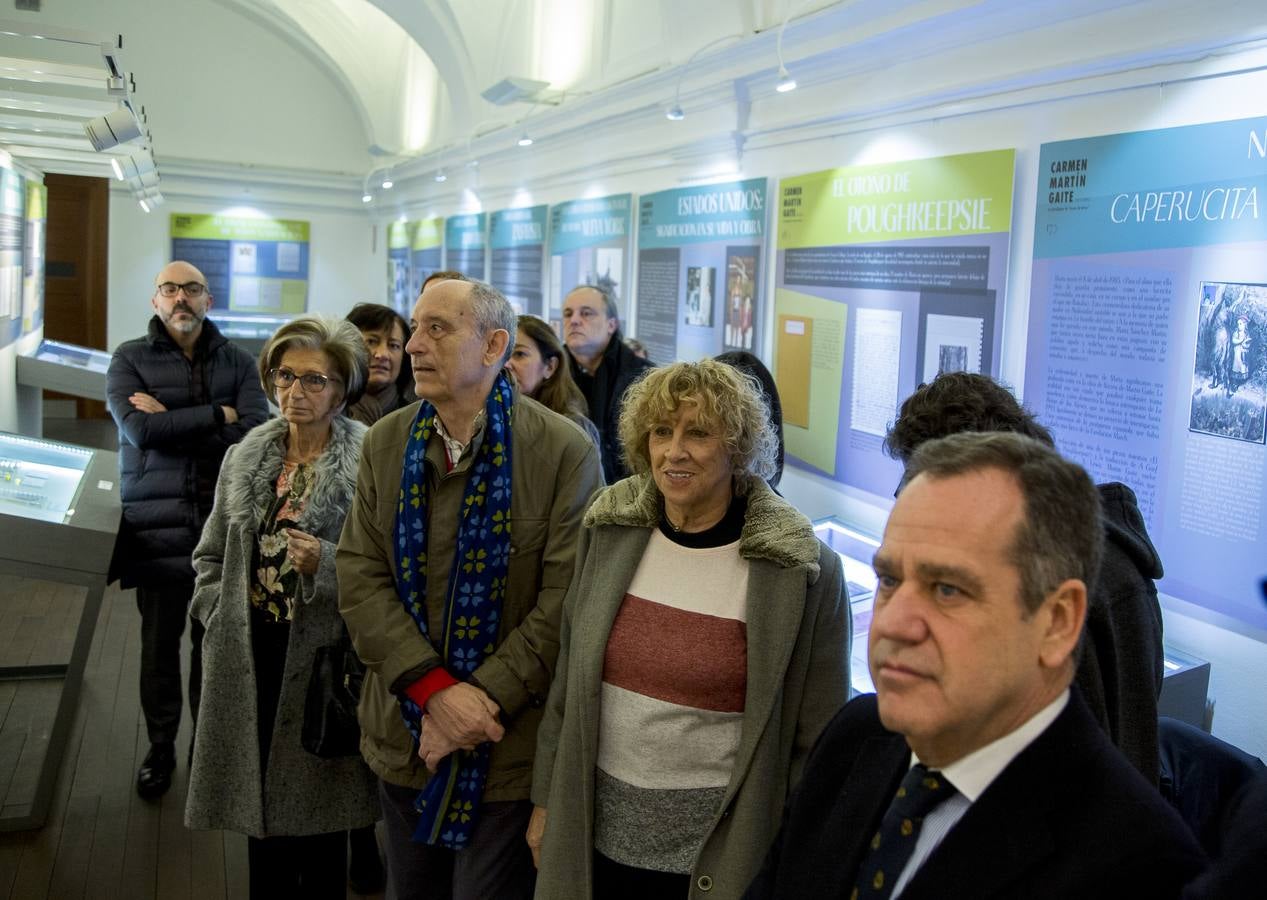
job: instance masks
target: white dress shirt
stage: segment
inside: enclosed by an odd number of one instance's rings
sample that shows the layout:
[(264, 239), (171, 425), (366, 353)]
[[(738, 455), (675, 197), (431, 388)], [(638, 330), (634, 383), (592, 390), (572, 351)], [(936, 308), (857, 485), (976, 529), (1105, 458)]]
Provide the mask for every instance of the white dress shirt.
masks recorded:
[[(1064, 709), (1071, 693), (1066, 689), (1051, 703), (1039, 711), (1018, 728), (940, 770), (942, 775), (957, 791), (939, 805), (923, 820), (913, 853), (895, 884), (891, 900), (898, 898), (909, 881), (954, 826), (988, 787), (1024, 749), (1045, 731)], [(910, 767), (920, 762), (916, 754), (911, 753)]]

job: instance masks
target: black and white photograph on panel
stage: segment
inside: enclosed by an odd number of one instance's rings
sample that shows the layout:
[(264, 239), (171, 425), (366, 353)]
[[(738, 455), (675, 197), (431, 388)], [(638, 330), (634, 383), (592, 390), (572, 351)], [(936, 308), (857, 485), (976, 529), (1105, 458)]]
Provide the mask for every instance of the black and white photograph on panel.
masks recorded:
[[(938, 346), (938, 374), (954, 372), (976, 372), (977, 368), (969, 369), (969, 353), (970, 349), (968, 345), (943, 343)], [(979, 353), (980, 339), (973, 346), (974, 354), (974, 361), (979, 367)]]
[(1202, 282), (1193, 371), (1189, 430), (1254, 443), (1264, 444), (1267, 404), (1267, 360), (1263, 346), (1264, 326), (1267, 322), (1267, 285), (1229, 282)]
[(716, 268), (712, 266), (687, 267), (687, 281), (685, 323), (693, 326), (711, 327), (713, 323), (713, 303), (715, 292)]

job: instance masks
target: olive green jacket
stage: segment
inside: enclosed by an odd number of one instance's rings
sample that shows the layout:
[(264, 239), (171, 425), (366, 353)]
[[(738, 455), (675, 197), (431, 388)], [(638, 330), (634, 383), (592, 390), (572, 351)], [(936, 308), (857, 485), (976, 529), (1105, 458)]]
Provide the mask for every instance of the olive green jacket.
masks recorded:
[[(511, 545), (507, 586), (495, 650), (471, 675), (499, 705), (506, 736), (494, 746), (484, 797), (486, 801), (524, 800), (529, 795), (537, 729), (557, 660), (561, 604), (572, 577), (579, 526), (588, 500), (600, 484), (601, 472), (595, 447), (575, 424), (516, 392), (511, 423)], [(355, 499), (347, 517), (337, 552), (339, 605), (356, 650), (367, 667), (359, 708), (362, 754), (374, 774), (395, 786), (422, 787), (429, 777), (401, 717), (397, 695), (422, 674), (442, 663), (439, 655), (398, 599), (395, 575), (395, 525), (404, 451), (418, 407), (416, 402), (381, 419), (368, 431), (361, 458)], [(448, 473), (441, 437), (433, 434), (426, 453), (429, 493), (427, 613), (433, 636), (443, 628), (443, 599), (455, 550), (456, 529), (474, 453), (469, 453)]]
[[(747, 598), (747, 686), (740, 740), (729, 785), (691, 872), (690, 899), (738, 900), (757, 872), (780, 825), (783, 806), (818, 735), (849, 697), (851, 617), (840, 557), (816, 538), (809, 521), (762, 482), (752, 479), (738, 553), (749, 563)], [(536, 900), (568, 900), (591, 897), (595, 770), (599, 745), (600, 695), (608, 634), (660, 515), (659, 493), (649, 475), (635, 475), (603, 490), (586, 513), (574, 580), (564, 605), (559, 673), (552, 688), (540, 730), (532, 800), (548, 810), (536, 890)]]

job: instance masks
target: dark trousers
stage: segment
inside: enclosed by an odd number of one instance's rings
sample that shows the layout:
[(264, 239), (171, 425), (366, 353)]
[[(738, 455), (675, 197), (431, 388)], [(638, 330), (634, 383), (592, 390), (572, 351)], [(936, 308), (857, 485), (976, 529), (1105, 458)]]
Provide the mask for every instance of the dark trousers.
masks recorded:
[[(346, 875), (347, 855), (346, 832), (340, 831), (300, 837), (284, 836), (248, 839), (248, 859), (251, 900), (277, 900), (284, 897), (295, 897), (340, 900), (346, 896)], [(267, 804), (269, 760), (290, 637), (290, 624), (270, 621), (267, 616), (252, 609), (250, 621), (253, 659), (256, 677), (257, 731), (261, 770), (265, 779), (261, 792)]]
[(290, 634), (290, 624), (271, 620), (267, 616), (253, 607), (250, 616), (252, 651), (256, 679), (257, 725), (261, 771), (265, 780), (263, 791), (267, 793), (267, 773), (272, 739), (282, 686)]
[(593, 853), (593, 900), (685, 900), (690, 894), (690, 878), (688, 874), (667, 873), (632, 867), (615, 862), (598, 852)]
[(530, 801), (484, 803), (469, 845), (460, 851), (413, 842), (412, 835), (420, 818), (413, 808), (418, 789), (395, 785), (379, 780), (379, 794), (385, 822), (388, 878), (387, 900), (531, 900), (535, 886), (536, 872), (524, 834), (533, 808)]
[[(142, 619), (141, 638), (140, 697), (150, 743), (170, 743), (175, 741), (181, 719), (182, 703), (180, 644), (184, 631), (193, 590), (193, 582), (136, 588), (136, 602)], [(204, 630), (200, 622), (190, 619), (191, 657), (188, 690), (191, 719), (196, 726), (201, 687), (201, 646)]]
[(249, 887), (251, 900), (282, 900), (286, 898), (303, 898), (307, 900), (344, 900), (347, 894), (346, 857), (346, 832), (341, 831), (300, 837), (284, 836), (260, 839), (248, 838)]

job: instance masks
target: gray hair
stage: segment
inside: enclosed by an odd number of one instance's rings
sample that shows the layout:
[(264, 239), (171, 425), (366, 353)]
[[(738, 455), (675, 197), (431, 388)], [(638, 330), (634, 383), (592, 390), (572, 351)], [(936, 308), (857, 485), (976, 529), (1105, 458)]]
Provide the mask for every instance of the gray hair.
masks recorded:
[(1008, 432), (963, 432), (923, 443), (915, 451), (908, 464), (906, 485), (921, 474), (936, 480), (991, 468), (1013, 476), (1024, 501), (1023, 517), (1012, 538), (1008, 553), (1020, 576), (1023, 608), (1028, 616), (1038, 610), (1048, 595), (1067, 579), (1080, 579), (1090, 592), (1098, 575), (1104, 539), (1099, 493), (1084, 468), (1063, 458), (1052, 448), (1030, 437)]
[(330, 361), (338, 379), (342, 382), (344, 409), (356, 402), (364, 392), (368, 375), (368, 355), (364, 340), (358, 328), (347, 320), (318, 315), (310, 315), (294, 319), (281, 326), (269, 340), (261, 352), (258, 362), (260, 380), (266, 395), (276, 403), (275, 388), (268, 376), (269, 371), (277, 367), (286, 351), (297, 348), (322, 352)]
[(482, 338), (497, 330), (506, 330), (508, 337), (507, 346), (499, 367), (508, 361), (513, 351), (517, 329), (517, 315), (505, 295), (488, 283), (472, 279), (468, 281), (472, 288), (468, 296), (473, 319)]
[(586, 289), (594, 291), (600, 295), (604, 302), (606, 319), (615, 319), (619, 323), (619, 312), (618, 303), (613, 290), (605, 284), (580, 284), (569, 290), (568, 295), (577, 291)]

